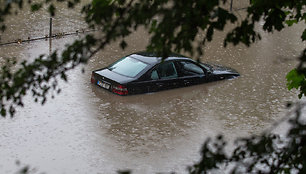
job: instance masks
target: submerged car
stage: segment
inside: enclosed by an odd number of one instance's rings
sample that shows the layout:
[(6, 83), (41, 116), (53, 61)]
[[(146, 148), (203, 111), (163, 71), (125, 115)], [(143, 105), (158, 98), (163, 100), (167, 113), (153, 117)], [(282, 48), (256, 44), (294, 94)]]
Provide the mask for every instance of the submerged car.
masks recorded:
[(234, 69), (217, 65), (198, 62), (184, 56), (173, 54), (169, 55), (165, 60), (153, 53), (143, 52), (139, 52), (124, 57), (107, 67), (92, 71), (91, 82), (113, 93), (120, 95), (130, 95), (135, 94), (156, 92), (157, 91), (182, 87), (214, 81), (235, 78), (240, 74)]

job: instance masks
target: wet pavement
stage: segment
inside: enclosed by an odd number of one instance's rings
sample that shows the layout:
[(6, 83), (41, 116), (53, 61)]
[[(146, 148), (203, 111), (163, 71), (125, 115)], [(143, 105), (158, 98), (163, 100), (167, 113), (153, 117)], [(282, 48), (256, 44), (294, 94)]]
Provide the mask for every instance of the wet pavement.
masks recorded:
[[(132, 52), (144, 50), (148, 40), (148, 34), (141, 28), (127, 39), (129, 46), (126, 50), (122, 51), (116, 43), (110, 45), (91, 59), (88, 64), (68, 72), (68, 83), (61, 82), (62, 93), (51, 99), (43, 106), (33, 102), (30, 95), (25, 98), (25, 108), (19, 108), (14, 118), (0, 118), (0, 173), (14, 173), (18, 168), (14, 161), (19, 160), (22, 164), (34, 167), (40, 172), (53, 173), (116, 173), (117, 170), (132, 169), (133, 173), (177, 172), (186, 173), (186, 167), (199, 159), (199, 153), (201, 145), (206, 138), (219, 134), (224, 134), (227, 140), (233, 140), (237, 137), (260, 133), (272, 123), (284, 116), (286, 112), (285, 107), (287, 101), (296, 100), (296, 92), (287, 92), (285, 74), (294, 67), (296, 63), (295, 59), (306, 46), (299, 38), (306, 25), (299, 24), (280, 32), (269, 34), (262, 32), (262, 40), (248, 48), (241, 45), (234, 47), (230, 45), (224, 50), (223, 45), (224, 32), (216, 32), (215, 40), (207, 45), (201, 60), (221, 64), (234, 68), (241, 74), (239, 78), (149, 94), (123, 97), (112, 94), (90, 83), (91, 71), (106, 66), (115, 60)], [(37, 55), (49, 53), (50, 46), (48, 41), (43, 40), (19, 45), (15, 44), (0, 47), (0, 65), (8, 57), (16, 57), (20, 60), (30, 60)], [(11, 25), (16, 28), (2, 35), (2, 41), (11, 39), (13, 35), (27, 38), (29, 33), (33, 33), (37, 36), (48, 34), (48, 29), (43, 29), (48, 23), (48, 18), (44, 15), (33, 16), (28, 14), (26, 24), (22, 31), (18, 30), (21, 24), (11, 21)], [(56, 19), (55, 27), (66, 31), (70, 31), (84, 26), (79, 17), (75, 17), (69, 25), (64, 25), (68, 21)], [(62, 50), (66, 44), (73, 42), (79, 35), (52, 40), (52, 50)], [(61, 11), (64, 20), (69, 12)], [(31, 25), (40, 17), (39, 25)], [(86, 73), (80, 72), (83, 67)]]

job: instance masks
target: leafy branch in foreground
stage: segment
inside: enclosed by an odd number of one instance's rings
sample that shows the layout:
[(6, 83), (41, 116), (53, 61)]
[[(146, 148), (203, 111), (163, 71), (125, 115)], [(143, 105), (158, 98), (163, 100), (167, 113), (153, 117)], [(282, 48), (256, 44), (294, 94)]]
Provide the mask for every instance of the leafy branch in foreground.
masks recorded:
[[(223, 30), (227, 23), (238, 24), (227, 35), (224, 41), (224, 45), (230, 43), (237, 44), (242, 43), (248, 46), (261, 37), (255, 29), (256, 23), (263, 21), (263, 30), (268, 32), (279, 31), (288, 26), (301, 22), (306, 22), (305, 0), (251, 0), (248, 8), (246, 17), (239, 21), (236, 15), (221, 6), (227, 0), (206, 0), (188, 1), (178, 0), (174, 1), (168, 0), (145, 0), (141, 1), (111, 0), (94, 0), (89, 4), (84, 6), (82, 11), (85, 15), (85, 20), (91, 28), (101, 28), (99, 37), (89, 36), (83, 40), (77, 41), (66, 49), (61, 55), (54, 53), (48, 57), (42, 56), (30, 63), (25, 62), (21, 64), (21, 68), (13, 72), (10, 67), (16, 63), (10, 60), (3, 68), (0, 75), (0, 85), (1, 89), (0, 96), (1, 115), (14, 114), (16, 106), (23, 105), (22, 98), (30, 89), (35, 100), (44, 103), (46, 99), (46, 94), (50, 91), (58, 91), (56, 78), (60, 77), (65, 81), (67, 71), (82, 63), (86, 63), (90, 57), (114, 40), (121, 39), (120, 46), (124, 49), (127, 45), (124, 38), (143, 25), (150, 33), (150, 42), (147, 48), (164, 56), (171, 51), (184, 51), (192, 54), (196, 49), (201, 56), (203, 47), (206, 41), (212, 41), (215, 30)], [(208, 139), (202, 147), (202, 159), (196, 164), (188, 168), (191, 174), (204, 173), (221, 168), (227, 169), (231, 173), (306, 173), (306, 135), (306, 128), (305, 121), (301, 116), (300, 108), (298, 106), (294, 117), (290, 119), (291, 126), (285, 140), (270, 133), (264, 133), (258, 136), (237, 140), (237, 146), (231, 155), (225, 152), (226, 143), (221, 135), (214, 140)], [(305, 66), (306, 58), (306, 48), (299, 59), (301, 64), (287, 75), (289, 89), (295, 88), (300, 90), (300, 97), (306, 94), (306, 70)], [(5, 17), (12, 13), (12, 4), (17, 4), (18, 8), (22, 8), (23, 0), (6, 1), (2, 0), (0, 8), (0, 29), (5, 30)], [(38, 10), (46, 3), (51, 15), (56, 15), (56, 6), (48, 0), (42, 3), (32, 5), (32, 11)], [(68, 2), (68, 7), (73, 7), (78, 0)], [(301, 35), (302, 40), (306, 41), (306, 28)], [(195, 41), (200, 34), (205, 34), (199, 41)]]

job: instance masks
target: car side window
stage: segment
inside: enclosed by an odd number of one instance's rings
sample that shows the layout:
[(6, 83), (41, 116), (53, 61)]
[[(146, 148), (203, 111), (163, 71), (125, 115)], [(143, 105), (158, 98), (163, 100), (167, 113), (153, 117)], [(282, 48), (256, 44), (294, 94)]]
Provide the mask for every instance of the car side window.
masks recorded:
[(181, 70), (184, 76), (200, 75), (204, 75), (205, 74), (202, 68), (195, 64), (191, 62), (183, 61), (180, 62), (181, 68)]
[(165, 79), (176, 78), (178, 77), (177, 72), (175, 66), (173, 62), (164, 62), (162, 63), (155, 68), (151, 73), (151, 79), (155, 80), (158, 79)]

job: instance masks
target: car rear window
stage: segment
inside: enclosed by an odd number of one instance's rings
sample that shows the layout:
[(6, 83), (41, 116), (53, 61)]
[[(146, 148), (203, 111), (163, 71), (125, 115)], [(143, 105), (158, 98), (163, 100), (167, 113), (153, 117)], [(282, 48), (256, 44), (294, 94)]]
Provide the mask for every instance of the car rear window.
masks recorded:
[(130, 77), (134, 77), (136, 76), (149, 65), (145, 63), (131, 57), (126, 57), (124, 58), (123, 58), (111, 65), (108, 69), (119, 74)]

